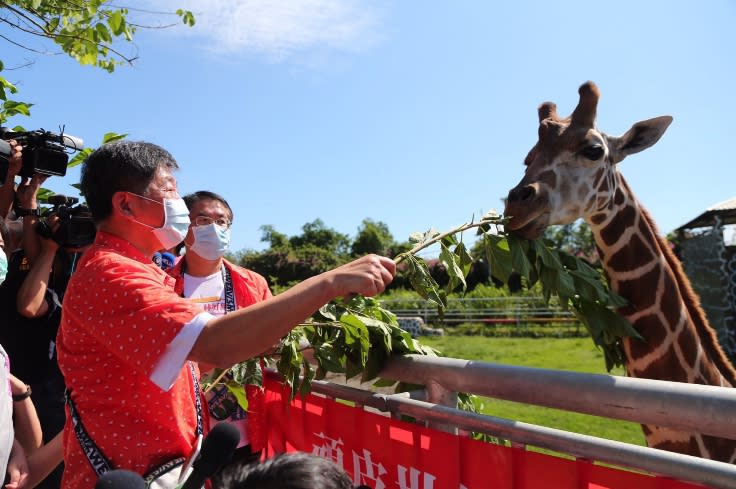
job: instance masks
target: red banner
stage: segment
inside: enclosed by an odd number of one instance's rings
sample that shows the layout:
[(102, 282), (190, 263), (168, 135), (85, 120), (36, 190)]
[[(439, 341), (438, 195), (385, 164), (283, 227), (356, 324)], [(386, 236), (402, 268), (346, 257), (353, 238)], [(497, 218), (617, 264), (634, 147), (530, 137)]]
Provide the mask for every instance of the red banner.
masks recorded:
[(281, 384), (269, 380), (265, 382), (269, 427), (268, 455), (281, 452), (302, 451), (319, 455), (334, 461), (352, 476), (355, 484), (364, 484), (376, 489), (549, 489), (696, 489), (702, 486), (592, 464), (583, 460), (571, 460), (510, 447), (495, 445), (426, 428), (369, 412), (314, 395), (288, 403), (288, 392)]

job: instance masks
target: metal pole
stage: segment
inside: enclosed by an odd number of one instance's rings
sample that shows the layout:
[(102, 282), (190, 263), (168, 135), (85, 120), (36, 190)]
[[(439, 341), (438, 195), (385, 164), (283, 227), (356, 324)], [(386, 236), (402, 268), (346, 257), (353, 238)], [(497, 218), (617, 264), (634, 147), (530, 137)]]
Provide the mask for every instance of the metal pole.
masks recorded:
[(472, 393), (490, 397), (647, 424), (665, 426), (680, 430), (706, 434), (723, 438), (736, 439), (736, 389), (674, 382), (552, 370), (428, 356), (408, 355), (393, 357), (379, 376), (385, 378), (423, 385), (432, 380), (451, 391)]

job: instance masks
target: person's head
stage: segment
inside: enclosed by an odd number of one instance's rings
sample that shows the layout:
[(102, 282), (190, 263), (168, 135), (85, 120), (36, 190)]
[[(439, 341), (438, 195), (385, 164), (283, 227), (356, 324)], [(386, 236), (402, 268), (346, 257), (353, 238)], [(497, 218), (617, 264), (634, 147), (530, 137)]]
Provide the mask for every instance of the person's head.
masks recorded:
[(315, 455), (301, 452), (278, 454), (262, 463), (248, 465), (239, 470), (229, 472), (223, 477), (225, 489), (354, 489), (350, 476), (332, 461)]
[(92, 153), (85, 161), (82, 168), (81, 190), (94, 220), (100, 229), (119, 235), (147, 254), (163, 248), (171, 248), (180, 242), (189, 224), (187, 208), (180, 198), (172, 171), (179, 167), (170, 152), (150, 142), (118, 141), (103, 145)]
[(222, 257), (229, 247), (230, 237), (230, 229), (234, 217), (233, 212), (227, 201), (221, 196), (213, 192), (207, 191), (198, 191), (184, 196), (184, 200), (189, 210), (190, 226), (188, 233), (184, 241), (187, 249), (187, 254), (193, 252), (206, 260), (216, 260)]
[(146, 197), (155, 198), (161, 192), (168, 198), (172, 192), (176, 194), (176, 182), (171, 173), (178, 165), (172, 155), (164, 149), (152, 143), (121, 140), (109, 143), (103, 145), (90, 154), (83, 164), (81, 174), (81, 191), (95, 221), (100, 223), (113, 213), (113, 196), (119, 192), (128, 192)]

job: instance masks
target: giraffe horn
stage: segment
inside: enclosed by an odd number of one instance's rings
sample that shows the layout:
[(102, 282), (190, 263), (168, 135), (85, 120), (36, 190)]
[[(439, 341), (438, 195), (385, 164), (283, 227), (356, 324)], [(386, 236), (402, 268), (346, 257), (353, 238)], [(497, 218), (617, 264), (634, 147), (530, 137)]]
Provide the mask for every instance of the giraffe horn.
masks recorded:
[(556, 110), (556, 105), (551, 102), (545, 102), (539, 106), (538, 110), (539, 122), (549, 118), (555, 120), (559, 120)]
[(596, 117), (596, 111), (597, 105), (600, 95), (598, 88), (593, 82), (589, 81), (580, 86), (579, 91), (579, 102), (571, 117), (571, 121), (572, 125), (576, 125), (584, 127), (593, 127)]

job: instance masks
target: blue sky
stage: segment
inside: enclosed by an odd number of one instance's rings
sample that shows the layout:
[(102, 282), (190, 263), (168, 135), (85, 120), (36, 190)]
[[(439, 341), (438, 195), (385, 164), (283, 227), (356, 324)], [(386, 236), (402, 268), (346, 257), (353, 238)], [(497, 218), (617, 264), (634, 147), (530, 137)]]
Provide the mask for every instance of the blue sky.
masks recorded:
[[(187, 7), (195, 13), (197, 26), (139, 32), (135, 40), (138, 61), (111, 74), (81, 66), (65, 56), (44, 56), (2, 47), (5, 74), (21, 90), (16, 99), (33, 102), (32, 118), (11, 118), (10, 125), (57, 130), (61, 124), (91, 147), (98, 145), (105, 132), (129, 133), (129, 138), (156, 142), (171, 151), (182, 167), (177, 176), (181, 192), (209, 189), (224, 195), (235, 211), (232, 249), (262, 249), (260, 226), (268, 223), (287, 235), (300, 234), (302, 225), (320, 217), (328, 226), (353, 237), (364, 218), (386, 222), (397, 241), (432, 227), (443, 232), (493, 208), (502, 210), (501, 200), (523, 175), (523, 158), (536, 140), (538, 104), (554, 100), (561, 114), (569, 114), (577, 102), (577, 87), (587, 79), (597, 83), (601, 91), (597, 125), (606, 133), (620, 135), (636, 121), (669, 113), (675, 121), (657, 145), (622, 162), (621, 170), (664, 234), (689, 220), (711, 205), (736, 195), (732, 142), (736, 133), (736, 28), (736, 3), (731, 0), (689, 1), (578, 1), (552, 2), (295, 0), (283, 1), (159, 0), (126, 4), (161, 11)], [(74, 169), (63, 178), (50, 178), (46, 186), (60, 193), (76, 194), (70, 184), (79, 180)], [(142, 23), (168, 19), (136, 12)], [(30, 67), (8, 71), (12, 66), (33, 60)]]

